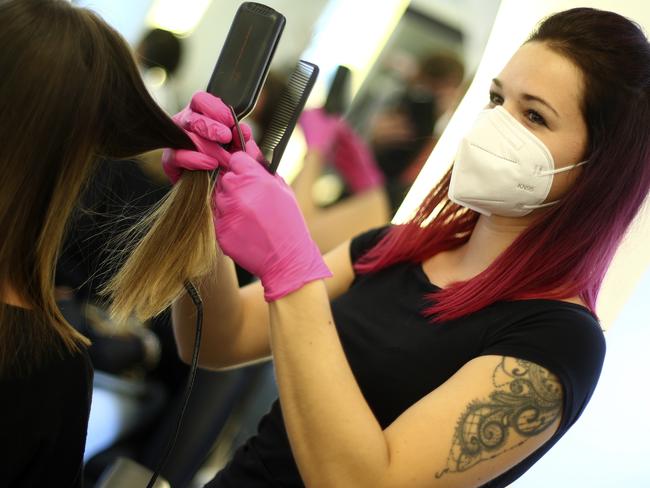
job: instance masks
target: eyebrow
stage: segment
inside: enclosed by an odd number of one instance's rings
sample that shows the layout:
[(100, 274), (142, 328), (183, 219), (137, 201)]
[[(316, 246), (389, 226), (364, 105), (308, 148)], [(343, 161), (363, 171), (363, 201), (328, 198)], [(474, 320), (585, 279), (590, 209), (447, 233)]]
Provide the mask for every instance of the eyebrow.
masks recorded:
[[(534, 95), (528, 94), (523, 94), (522, 97), (524, 100), (531, 101), (536, 101), (544, 105), (549, 108), (553, 112), (554, 112), (557, 117), (559, 117), (559, 114), (548, 102), (541, 98)], [(492, 81), (498, 88), (504, 88), (500, 80), (496, 78), (493, 78)]]

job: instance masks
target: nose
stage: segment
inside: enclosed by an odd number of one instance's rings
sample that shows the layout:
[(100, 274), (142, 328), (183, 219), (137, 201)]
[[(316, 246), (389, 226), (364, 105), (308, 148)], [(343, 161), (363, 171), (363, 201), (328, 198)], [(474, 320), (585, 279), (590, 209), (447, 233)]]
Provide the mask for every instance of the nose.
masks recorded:
[(517, 115), (516, 106), (515, 102), (509, 101), (507, 101), (500, 106), (507, 111), (512, 117), (518, 120)]

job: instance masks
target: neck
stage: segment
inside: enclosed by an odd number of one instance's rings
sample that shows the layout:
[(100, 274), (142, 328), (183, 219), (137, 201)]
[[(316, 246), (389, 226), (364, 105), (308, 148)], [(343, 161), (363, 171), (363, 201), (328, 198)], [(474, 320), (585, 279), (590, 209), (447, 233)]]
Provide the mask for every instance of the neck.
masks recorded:
[(515, 240), (537, 217), (537, 211), (527, 216), (516, 218), (502, 217), (493, 215), (489, 217), (481, 215), (468, 242), (456, 250), (457, 263), (458, 269), (463, 270), (463, 274), (474, 276), (485, 270), (502, 252), (512, 244)]

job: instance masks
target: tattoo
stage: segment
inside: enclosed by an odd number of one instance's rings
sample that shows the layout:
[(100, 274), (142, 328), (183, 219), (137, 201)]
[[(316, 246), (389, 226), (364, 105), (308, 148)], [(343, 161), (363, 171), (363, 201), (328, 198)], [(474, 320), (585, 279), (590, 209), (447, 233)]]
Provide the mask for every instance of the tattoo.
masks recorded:
[[(486, 400), (476, 400), (470, 403), (458, 421), (446, 468), (435, 475), (437, 479), (449, 472), (462, 472), (483, 461), (495, 458), (500, 454), (523, 444), (527, 439), (540, 433), (550, 427), (561, 414), (562, 402), (562, 388), (559, 380), (545, 369), (531, 362), (507, 357), (503, 357), (493, 374), (493, 384), (495, 389)], [(511, 432), (522, 438), (516, 445), (505, 449)]]

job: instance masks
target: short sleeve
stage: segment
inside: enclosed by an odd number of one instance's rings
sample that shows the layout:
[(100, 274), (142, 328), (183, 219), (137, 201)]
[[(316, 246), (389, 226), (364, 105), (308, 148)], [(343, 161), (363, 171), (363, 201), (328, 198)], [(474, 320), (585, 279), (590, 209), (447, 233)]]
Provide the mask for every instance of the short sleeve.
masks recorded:
[(578, 419), (592, 395), (598, 381), (604, 360), (606, 346), (604, 336), (599, 323), (594, 316), (581, 306), (560, 302), (555, 306), (536, 311), (532, 300), (531, 306), (533, 310), (517, 322), (489, 334), (484, 344), (482, 355), (497, 355), (513, 357), (536, 363), (558, 376), (564, 388), (564, 404), (562, 425), (559, 430), (566, 430)]
[(386, 225), (378, 228), (374, 228), (356, 236), (351, 240), (350, 247), (350, 252), (351, 262), (354, 263), (375, 245), (376, 245), (390, 228), (390, 225)]

